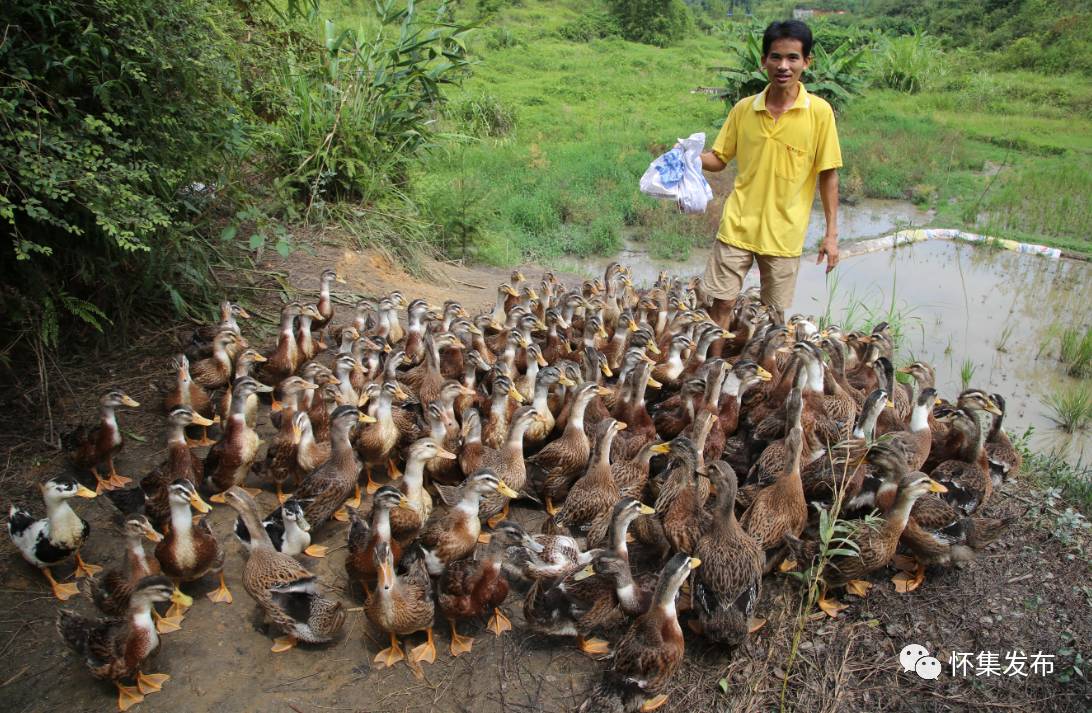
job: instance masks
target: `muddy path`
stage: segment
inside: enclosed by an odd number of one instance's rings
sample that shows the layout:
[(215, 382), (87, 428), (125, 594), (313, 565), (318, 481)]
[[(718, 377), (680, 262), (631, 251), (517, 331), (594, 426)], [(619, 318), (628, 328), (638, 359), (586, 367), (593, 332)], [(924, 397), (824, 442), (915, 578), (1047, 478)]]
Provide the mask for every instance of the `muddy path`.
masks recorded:
[[(1088, 535), (1057, 529), (1064, 504), (1047, 502), (1020, 478), (1005, 485), (991, 512), (1025, 514), (1008, 537), (966, 569), (934, 573), (912, 594), (895, 594), (890, 571), (874, 576), (877, 585), (867, 599), (848, 598), (849, 608), (835, 620), (815, 613), (805, 619), (790, 666), (801, 589), (785, 576), (766, 577), (758, 612), (769, 621), (739, 652), (723, 652), (687, 632), (687, 658), (673, 683), (665, 711), (767, 711), (779, 708), (814, 711), (940, 711), (969, 710), (1081, 711), (1092, 707), (1092, 691), (1086, 681), (1067, 670), (1092, 639), (1092, 593)], [(242, 550), (231, 535), (232, 511), (220, 505), (209, 516), (214, 533), (226, 544), (226, 580), (236, 599), (231, 605), (213, 604), (202, 596), (216, 586), (212, 578), (185, 587), (196, 600), (180, 631), (166, 635), (150, 670), (171, 674), (162, 692), (149, 696), (135, 711), (246, 711), (310, 713), (329, 711), (474, 711), (574, 711), (605, 665), (580, 654), (571, 642), (531, 634), (522, 627), (520, 592), (513, 592), (505, 606), (515, 630), (497, 638), (481, 622), (460, 628), (476, 637), (473, 652), (455, 659), (449, 655), (446, 624), (437, 622), (438, 661), (417, 671), (402, 663), (389, 670), (375, 667), (371, 659), (387, 643), (368, 623), (362, 611), (352, 611), (340, 639), (328, 646), (302, 646), (281, 655), (269, 652), (274, 632), (266, 631), (240, 580)], [(0, 694), (3, 711), (114, 711), (116, 695), (111, 685), (93, 680), (53, 629), (58, 606), (41, 577), (3, 536), (0, 546)], [(134, 345), (133, 353), (112, 354), (71, 372), (54, 413), (59, 430), (91, 417), (96, 396), (109, 385), (123, 388), (145, 406), (119, 415), (128, 443), (117, 461), (119, 472), (138, 479), (163, 459), (161, 401), (173, 344), (169, 329)], [(458, 298), (471, 310), (493, 301), (492, 289), (509, 271), (445, 266), (443, 279), (415, 280), (377, 253), (356, 254), (325, 247), (309, 259), (269, 264), (294, 285), (313, 285), (322, 266), (336, 262), (352, 267), (350, 288), (368, 295), (400, 288), (409, 297)], [(4, 431), (0, 505), (16, 502), (43, 511), (35, 483), (70, 468), (62, 454), (49, 450), (39, 439), (41, 424), (27, 423)], [(1052, 673), (1022, 675), (950, 675), (947, 664), (951, 652), (997, 652), (1004, 668), (1006, 651), (1054, 654)], [(115, 511), (105, 497), (75, 505), (93, 529), (83, 557), (106, 566), (121, 564), (121, 544)], [(350, 592), (343, 567), (347, 525), (331, 522), (315, 539), (333, 548), (328, 558), (305, 560), (332, 594), (354, 609), (362, 604), (359, 592)], [(921, 643), (946, 665), (940, 679), (931, 682), (900, 670), (898, 653), (908, 643)], [(542, 513), (517, 506), (514, 517), (536, 527)], [(65, 605), (88, 615), (94, 609), (83, 595)], [(258, 428), (267, 438), (272, 432), (263, 409)], [(70, 564), (55, 568), (59, 578), (71, 575)], [(274, 495), (266, 491), (259, 502), (271, 508)], [(275, 315), (274, 299), (257, 310)], [(528, 278), (536, 279), (541, 269), (529, 268)]]

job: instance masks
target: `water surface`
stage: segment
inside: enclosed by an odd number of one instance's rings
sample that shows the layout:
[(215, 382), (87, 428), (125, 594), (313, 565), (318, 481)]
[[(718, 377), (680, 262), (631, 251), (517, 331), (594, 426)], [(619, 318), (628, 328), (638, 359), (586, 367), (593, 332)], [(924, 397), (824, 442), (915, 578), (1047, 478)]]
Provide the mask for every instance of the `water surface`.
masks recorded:
[[(1060, 452), (1074, 463), (1092, 458), (1092, 433), (1064, 434), (1051, 419), (1045, 400), (1052, 392), (1077, 385), (1078, 380), (1067, 376), (1057, 357), (1060, 331), (1064, 328), (1087, 329), (1092, 313), (1092, 264), (1076, 261), (1051, 259), (960, 243), (933, 241), (843, 259), (832, 281), (806, 255), (803, 259), (792, 311), (818, 316), (829, 314), (834, 321), (860, 326), (893, 308), (902, 315), (903, 338), (897, 358), (901, 364), (920, 358), (936, 366), (938, 391), (951, 399), (962, 389), (961, 371), (966, 359), (974, 369), (971, 385), (1003, 395), (1008, 403), (1007, 431), (1018, 434), (1033, 426), (1032, 446), (1038, 450)], [(708, 250), (697, 250), (685, 261), (654, 261), (639, 243), (630, 244), (615, 258), (631, 266), (637, 285), (650, 283), (662, 269), (683, 276), (702, 274)], [(581, 266), (589, 274), (600, 274), (608, 259)], [(758, 283), (757, 269), (751, 269), (746, 285)]]

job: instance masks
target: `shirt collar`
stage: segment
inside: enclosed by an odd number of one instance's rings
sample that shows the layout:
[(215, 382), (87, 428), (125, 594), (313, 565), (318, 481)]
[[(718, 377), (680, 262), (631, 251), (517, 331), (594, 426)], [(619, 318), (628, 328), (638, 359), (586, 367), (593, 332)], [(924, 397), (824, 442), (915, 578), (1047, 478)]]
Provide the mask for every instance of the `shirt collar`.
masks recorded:
[[(790, 110), (801, 108), (806, 109), (810, 107), (810, 98), (805, 86), (802, 82), (799, 85), (799, 91), (794, 103), (789, 109)], [(753, 110), (761, 112), (766, 110), (766, 106), (765, 97), (771, 85), (767, 85), (763, 91), (756, 95), (752, 103)]]

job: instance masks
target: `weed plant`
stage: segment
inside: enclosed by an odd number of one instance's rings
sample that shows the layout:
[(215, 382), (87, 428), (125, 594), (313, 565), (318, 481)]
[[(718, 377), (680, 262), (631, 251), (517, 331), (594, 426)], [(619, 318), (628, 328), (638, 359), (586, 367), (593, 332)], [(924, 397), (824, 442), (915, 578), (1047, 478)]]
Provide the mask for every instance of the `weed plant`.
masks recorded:
[(1087, 430), (1092, 423), (1092, 386), (1087, 382), (1080, 382), (1073, 385), (1067, 385), (1059, 388), (1048, 396), (1047, 403), (1052, 412), (1050, 416), (1065, 432), (1073, 432)]

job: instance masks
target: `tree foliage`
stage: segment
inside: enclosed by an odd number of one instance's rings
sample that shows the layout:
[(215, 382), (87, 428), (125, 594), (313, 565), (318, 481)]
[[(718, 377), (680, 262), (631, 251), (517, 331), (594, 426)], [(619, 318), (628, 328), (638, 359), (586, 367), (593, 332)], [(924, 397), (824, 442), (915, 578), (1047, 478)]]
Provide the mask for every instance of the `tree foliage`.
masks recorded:
[(0, 330), (0, 360), (29, 339), (50, 348), (81, 333), (121, 330), (129, 317), (198, 312), (217, 299), (211, 268), (270, 245), (283, 254), (292, 250), (290, 227), (318, 202), (351, 200), (368, 205), (384, 204), (383, 215), (414, 215), (417, 209), (389, 210), (407, 200), (402, 185), (406, 165), (435, 143), (436, 125), (444, 99), (442, 88), (466, 74), (465, 27), (453, 24), (443, 3), (423, 12), (403, 0), (377, 0), (370, 34), (327, 30), (324, 42), (313, 38), (318, 1), (261, 2), (256, 0), (18, 0), (5, 8), (5, 32), (0, 38), (0, 224), (11, 245), (0, 267), (0, 304), (7, 318)]
[(617, 19), (623, 37), (630, 40), (660, 46), (667, 46), (679, 40), (691, 29), (693, 25), (689, 10), (682, 0), (607, 0), (611, 14)]
[(100, 329), (114, 308), (137, 299), (168, 302), (184, 283), (205, 283), (201, 263), (186, 255), (188, 246), (176, 228), (188, 219), (184, 189), (197, 180), (212, 184), (225, 158), (239, 149), (244, 139), (239, 99), (242, 89), (233, 34), (243, 26), (215, 0), (95, 0), (18, 0), (6, 8), (6, 26), (0, 49), (0, 115), (4, 128), (0, 146), (0, 219), (10, 243), (0, 269), (4, 285), (0, 300), (10, 326), (38, 326), (42, 335), (57, 335), (59, 322), (69, 315)]

